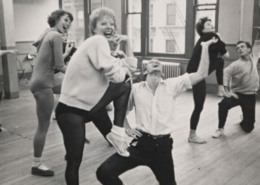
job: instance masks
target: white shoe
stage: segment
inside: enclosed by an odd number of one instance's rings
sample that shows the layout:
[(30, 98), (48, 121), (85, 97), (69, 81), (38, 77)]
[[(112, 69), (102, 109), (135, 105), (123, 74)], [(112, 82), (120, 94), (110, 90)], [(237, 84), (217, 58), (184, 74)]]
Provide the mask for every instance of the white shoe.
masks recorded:
[(41, 162), (37, 165), (38, 164), (33, 162), (32, 168), (31, 169), (31, 173), (32, 175), (45, 176), (54, 176), (54, 171), (50, 169), (46, 166), (45, 165), (43, 162)]
[(224, 136), (224, 129), (222, 128), (218, 128), (220, 129), (217, 129), (212, 137), (214, 138), (218, 138), (222, 136), (223, 134)]
[(130, 155), (128, 151), (127, 150), (127, 145), (123, 137), (122, 137), (118, 135), (113, 132), (109, 132), (111, 133), (108, 133), (106, 137), (110, 144), (112, 144), (116, 150), (118, 154), (124, 157), (129, 157)]
[(197, 136), (192, 136), (194, 137), (189, 136), (188, 141), (189, 142), (199, 144), (206, 144), (207, 142), (207, 141)]

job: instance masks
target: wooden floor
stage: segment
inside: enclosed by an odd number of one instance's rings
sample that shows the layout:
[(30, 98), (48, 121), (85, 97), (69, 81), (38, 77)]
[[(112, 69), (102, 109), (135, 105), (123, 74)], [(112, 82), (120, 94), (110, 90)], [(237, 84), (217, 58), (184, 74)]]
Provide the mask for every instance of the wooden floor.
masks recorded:
[[(260, 122), (260, 102), (257, 102), (256, 114), (256, 129), (250, 134), (245, 134), (238, 125), (241, 113), (240, 107), (230, 110), (225, 131), (225, 136), (219, 139), (212, 139), (211, 137), (217, 126), (217, 103), (221, 100), (213, 94), (209, 94), (206, 99), (205, 108), (201, 116), (201, 120), (198, 129), (199, 135), (207, 139), (208, 143), (204, 145), (191, 144), (187, 142), (187, 138), (189, 130), (189, 119), (193, 106), (191, 92), (187, 92), (180, 97), (177, 103), (176, 116), (176, 120), (171, 123), (175, 125), (175, 130), (173, 134), (174, 140), (174, 148), (173, 153), (175, 165), (176, 179), (179, 185), (260, 185)], [(64, 185), (64, 171), (65, 167), (64, 154), (64, 148), (60, 131), (55, 121), (53, 121), (49, 130), (44, 153), (44, 157), (47, 165), (52, 167), (55, 171), (55, 177), (38, 177), (30, 175), (30, 168), (32, 156), (32, 139), (36, 128), (37, 122), (35, 111), (35, 102), (25, 83), (21, 83), (20, 99), (10, 100), (2, 100), (0, 107), (0, 114), (2, 127), (7, 130), (0, 133), (0, 185)], [(91, 123), (86, 124), (87, 136), (92, 143), (85, 145), (84, 158), (80, 170), (80, 185), (97, 185), (101, 184), (96, 180), (95, 172), (98, 165), (114, 152), (114, 149), (108, 145)], [(158, 184), (150, 170), (146, 167), (141, 166), (122, 175), (122, 179), (129, 185), (156, 185)], [(131, 120), (134, 120), (134, 114), (131, 114)]]

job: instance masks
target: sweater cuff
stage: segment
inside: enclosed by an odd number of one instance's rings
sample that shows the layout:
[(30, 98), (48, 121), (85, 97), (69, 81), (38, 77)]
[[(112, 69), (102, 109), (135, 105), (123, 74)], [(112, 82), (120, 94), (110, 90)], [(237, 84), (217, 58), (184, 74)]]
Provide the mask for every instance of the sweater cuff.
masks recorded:
[(111, 132), (112, 132), (117, 135), (121, 137), (124, 137), (125, 135), (125, 128), (124, 127), (120, 127), (115, 125), (114, 124), (111, 130)]
[(128, 64), (131, 71), (135, 71), (137, 68), (137, 58), (133, 57), (126, 57), (125, 62), (126, 60), (127, 65)]

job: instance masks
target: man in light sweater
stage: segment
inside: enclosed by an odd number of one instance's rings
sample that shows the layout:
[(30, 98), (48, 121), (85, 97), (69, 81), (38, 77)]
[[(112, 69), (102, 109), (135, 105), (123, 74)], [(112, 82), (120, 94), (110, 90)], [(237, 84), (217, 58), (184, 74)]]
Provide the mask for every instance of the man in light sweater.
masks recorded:
[(219, 118), (218, 128), (212, 138), (218, 138), (224, 134), (224, 128), (229, 109), (240, 105), (243, 113), (243, 119), (240, 124), (241, 127), (245, 132), (250, 133), (254, 128), (255, 118), (255, 114), (256, 94), (258, 90), (259, 86), (259, 77), (257, 69), (257, 65), (260, 54), (260, 27), (257, 27), (257, 34), (253, 48), (251, 46), (248, 42), (243, 41), (239, 41), (236, 46), (236, 49), (239, 56), (239, 59), (235, 61), (225, 68), (224, 73), (224, 84), (226, 92), (228, 96), (223, 99), (219, 104), (218, 116)]
[(127, 134), (135, 138), (131, 143), (128, 149), (130, 156), (126, 157), (115, 154), (108, 158), (97, 170), (97, 177), (100, 182), (105, 185), (122, 185), (123, 183), (118, 176), (126, 171), (141, 165), (148, 166), (153, 172), (160, 185), (176, 185), (174, 172), (174, 168), (172, 154), (172, 147), (173, 141), (171, 134), (176, 123), (174, 122), (176, 105), (176, 98), (194, 85), (208, 76), (209, 62), (208, 46), (218, 41), (214, 38), (206, 42), (202, 42), (201, 60), (197, 71), (189, 74), (187, 73), (176, 78), (169, 78), (165, 80), (162, 80), (162, 64), (157, 60), (151, 60), (147, 65), (147, 76), (146, 81), (134, 84), (132, 88), (132, 92), (129, 99), (128, 109), (130, 112), (135, 106), (136, 128), (127, 130)]

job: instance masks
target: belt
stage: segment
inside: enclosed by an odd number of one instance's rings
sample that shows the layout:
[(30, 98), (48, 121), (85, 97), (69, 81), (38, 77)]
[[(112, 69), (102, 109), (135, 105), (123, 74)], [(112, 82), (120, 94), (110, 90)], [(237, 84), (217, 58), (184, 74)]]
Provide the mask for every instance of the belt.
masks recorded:
[(139, 130), (140, 133), (141, 131), (142, 136), (140, 137), (144, 137), (149, 138), (154, 140), (163, 139), (169, 138), (172, 136), (170, 134), (162, 135), (153, 135)]

